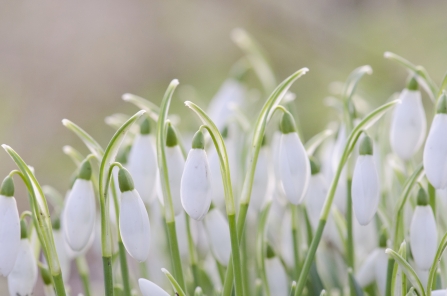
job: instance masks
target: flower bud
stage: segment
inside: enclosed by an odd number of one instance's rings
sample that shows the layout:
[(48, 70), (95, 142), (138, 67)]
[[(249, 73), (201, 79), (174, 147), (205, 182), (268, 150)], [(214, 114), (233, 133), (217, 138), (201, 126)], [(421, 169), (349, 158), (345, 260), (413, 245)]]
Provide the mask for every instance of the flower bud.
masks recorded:
[(296, 131), (295, 124), (293, 118), (290, 114), (286, 113), (283, 116), (281, 123), (281, 130), (282, 134), (279, 155), (279, 171), (286, 198), (293, 204), (301, 204), (307, 189), (310, 177), (310, 166), (308, 157)]
[(150, 243), (150, 224), (148, 214), (144, 204), (138, 192), (134, 188), (132, 178), (129, 172), (122, 167), (118, 173), (119, 185), (121, 192), (119, 223), (120, 232), (123, 243), (128, 253), (135, 259), (143, 263), (148, 258)]
[(157, 285), (154, 283), (146, 279), (142, 278), (141, 277), (138, 281), (139, 286), (141, 292), (143, 296), (169, 296), (169, 294)]
[(437, 251), (437, 227), (435, 218), (431, 207), (428, 203), (428, 198), (424, 189), (421, 187), (418, 193), (417, 205), (414, 211), (410, 227), (410, 245), (414, 260), (419, 269), (426, 270), (430, 269)]
[(20, 244), (20, 238), (21, 234), (20, 225), (20, 221), (16, 201), (14, 197), (14, 186), (12, 178), (8, 175), (3, 182), (0, 191), (0, 269), (0, 274), (6, 277), (10, 273), (14, 266), (15, 260), (16, 260)]
[(145, 118), (140, 126), (140, 133), (136, 136), (128, 156), (128, 162), (127, 167), (132, 176), (135, 183), (135, 187), (143, 200), (147, 205), (151, 204), (155, 199), (156, 195), (157, 167), (157, 162), (153, 136), (150, 133), (150, 123), (148, 118)]
[(205, 216), (205, 226), (207, 231), (209, 242), (211, 245), (211, 249), (214, 256), (219, 262), (221, 264), (225, 266), (227, 265), (230, 257), (231, 251), (231, 243), (228, 222), (218, 208), (214, 208)]
[(380, 199), (380, 191), (379, 178), (373, 155), (373, 146), (371, 138), (369, 136), (365, 136), (359, 146), (359, 155), (357, 159), (353, 174), (352, 185), (352, 200), (354, 212), (357, 219), (361, 225), (368, 225), (377, 211)]
[(175, 215), (179, 215), (182, 211), (182, 207), (180, 195), (180, 191), (182, 175), (184, 169), (185, 161), (183, 155), (179, 146), (176, 134), (174, 130), (170, 124), (168, 124), (166, 142), (166, 150), (165, 148), (168, 173), (169, 183), (171, 196), (174, 208)]
[(439, 100), (437, 111), (431, 126), (424, 148), (423, 159), (424, 169), (427, 177), (431, 184), (437, 189), (447, 188), (447, 139), (446, 135), (447, 127), (447, 98), (445, 93), (443, 93)]
[(94, 227), (96, 215), (95, 195), (93, 185), (91, 179), (91, 165), (89, 160), (85, 160), (82, 164), (77, 178), (69, 194), (65, 203), (63, 219), (62, 223), (64, 230), (66, 240), (70, 247), (75, 251), (80, 251), (87, 245)]
[(410, 159), (419, 149), (423, 143), (426, 132), (426, 118), (424, 109), (422, 103), (420, 91), (417, 88), (417, 83), (415, 78), (412, 78), (407, 88), (402, 91), (399, 97), (401, 103), (396, 106), (393, 113), (390, 131), (390, 141), (391, 147), (394, 153), (404, 160)]
[(21, 239), (20, 244), (18, 250), (18, 255), (13, 268), (11, 272), (8, 276), (8, 287), (10, 295), (32, 295), (33, 290), (35, 285), (36, 285), (38, 273), (36, 260), (34, 256), (33, 249), (27, 237)]
[(181, 181), (181, 202), (186, 213), (192, 218), (196, 220), (202, 220), (208, 211), (211, 203), (211, 198), (210, 171), (206, 154), (204, 147), (204, 139), (202, 131), (198, 131), (194, 137), (191, 150), (190, 150), (185, 164)]

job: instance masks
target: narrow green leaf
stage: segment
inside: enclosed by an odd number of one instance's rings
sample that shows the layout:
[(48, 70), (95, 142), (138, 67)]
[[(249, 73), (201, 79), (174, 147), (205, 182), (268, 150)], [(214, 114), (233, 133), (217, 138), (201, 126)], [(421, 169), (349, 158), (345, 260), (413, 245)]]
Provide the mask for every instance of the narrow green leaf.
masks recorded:
[(396, 263), (400, 266), (402, 270), (407, 276), (409, 280), (415, 288), (420, 296), (426, 296), (425, 291), (423, 286), (418, 276), (414, 270), (407, 261), (403, 258), (397, 253), (391, 249), (386, 249), (386, 253), (395, 260)]
[(371, 75), (372, 73), (372, 69), (369, 65), (365, 65), (357, 68), (353, 71), (351, 72), (346, 81), (343, 93), (343, 98), (345, 102), (349, 101), (351, 100), (353, 95), (360, 80), (365, 74)]
[(133, 104), (139, 108), (146, 111), (151, 118), (155, 121), (158, 121), (158, 115), (160, 112), (160, 108), (156, 105), (148, 100), (147, 100), (143, 98), (132, 94), (127, 93), (122, 96), (122, 99), (125, 101)]
[(433, 289), (433, 283), (436, 277), (437, 272), (438, 270), (438, 266), (442, 258), (442, 256), (444, 252), (447, 247), (447, 234), (445, 234), (442, 239), (440, 243), (432, 265), (429, 272), (429, 276), (428, 278), (426, 290), (427, 290), (427, 295), (431, 295), (432, 287)]
[(353, 270), (349, 268), (348, 271), (350, 286), (354, 288), (353, 291), (349, 291), (351, 292), (350, 295), (355, 296), (363, 296), (364, 294), (362, 289), (353, 275), (352, 271)]
[(176, 293), (180, 296), (186, 296), (185, 292), (183, 291), (181, 287), (175, 279), (169, 272), (169, 271), (163, 268), (162, 267), (162, 271), (166, 276), (170, 282), (174, 289)]
[(104, 153), (104, 151), (101, 146), (97, 143), (98, 142), (84, 130), (74, 123), (70, 121), (67, 119), (63, 119), (62, 121), (63, 125), (69, 129), (73, 132), (84, 142), (87, 147), (91, 152), (94, 155), (99, 159), (101, 159)]
[(327, 129), (317, 134), (307, 141), (304, 145), (308, 155), (313, 155), (316, 149), (329, 137), (335, 133), (331, 130)]

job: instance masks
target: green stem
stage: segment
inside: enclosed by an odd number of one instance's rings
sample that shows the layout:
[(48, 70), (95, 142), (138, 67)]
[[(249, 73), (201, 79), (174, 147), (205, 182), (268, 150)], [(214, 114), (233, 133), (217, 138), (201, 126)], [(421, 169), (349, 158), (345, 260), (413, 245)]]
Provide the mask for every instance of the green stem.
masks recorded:
[(92, 295), (91, 291), (90, 278), (88, 266), (86, 259), (84, 255), (82, 255), (78, 257), (77, 256), (76, 261), (77, 268), (81, 279), (84, 291), (84, 295), (86, 296), (90, 296)]
[(186, 226), (187, 232), (188, 248), (189, 252), (190, 262), (193, 274), (194, 285), (194, 289), (195, 288), (200, 286), (199, 276), (199, 273), (197, 263), (196, 254), (193, 240), (192, 235), (190, 221), (190, 217), (187, 215), (185, 215)]
[(243, 231), (243, 234), (241, 240), (240, 239), (241, 249), (242, 268), (243, 282), (243, 288), (244, 294), (242, 295), (251, 295), (249, 280), (248, 262), (247, 249), (247, 236), (245, 235), (245, 231)]
[(388, 261), (387, 271), (386, 284), (386, 289), (385, 296), (390, 296), (394, 293), (392, 291), (392, 287), (394, 264), (394, 260), (391, 258), (389, 258)]
[(53, 278), (53, 282), (57, 296), (65, 296), (66, 294), (61, 271), (57, 274), (52, 276)]
[[(347, 263), (348, 267), (354, 270), (355, 260), (353, 230), (352, 196), (351, 189), (352, 179), (348, 179), (347, 184), (347, 209), (346, 213), (347, 227), (347, 236), (346, 245), (347, 255), (346, 253), (347, 259)], [(354, 283), (350, 280), (350, 294), (355, 296), (355, 288)]]
[(112, 262), (112, 260), (111, 255), (110, 257), (103, 257), (103, 263), (104, 279), (105, 291), (105, 295), (109, 296), (113, 296), (114, 295), (113, 282)]
[(167, 228), (168, 232), (168, 240), (169, 244), (172, 263), (173, 268), (174, 272), (174, 276), (176, 280), (182, 288), (185, 287), (185, 283), (182, 270), (182, 263), (179, 248), (177, 236), (176, 231), (176, 227), (175, 220), (171, 221), (166, 221)]
[[(231, 243), (231, 247), (232, 251), (234, 276), (236, 296), (240, 296), (244, 295), (243, 292), (242, 270), (241, 265), (241, 259), (239, 249), (238, 231), (237, 231), (235, 214), (227, 214), (228, 218), (230, 233)], [(241, 235), (242, 233), (244, 231), (241, 231)]]
[(294, 268), (295, 266), (294, 273), (294, 277), (297, 278), (299, 277), (300, 267), (299, 252), (298, 231), (298, 219), (297, 214), (298, 206), (292, 205), (291, 206), (291, 219), (292, 227), (291, 227), (293, 243), (294, 261)]
[(120, 261), (121, 273), (123, 284), (123, 288), (125, 295), (131, 295), (131, 288), (129, 279), (129, 275), (127, 262), (126, 251), (124, 245), (122, 241), (119, 241), (119, 257)]

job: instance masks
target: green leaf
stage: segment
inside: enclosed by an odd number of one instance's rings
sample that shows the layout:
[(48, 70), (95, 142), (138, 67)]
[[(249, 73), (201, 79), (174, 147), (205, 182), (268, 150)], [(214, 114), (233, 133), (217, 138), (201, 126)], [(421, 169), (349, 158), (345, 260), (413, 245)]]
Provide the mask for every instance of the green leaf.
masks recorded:
[(125, 101), (133, 104), (139, 108), (146, 111), (151, 118), (155, 121), (158, 121), (158, 115), (160, 112), (160, 108), (156, 105), (148, 100), (147, 100), (143, 98), (132, 94), (127, 93), (122, 96), (122, 99)]
[(447, 234), (445, 234), (442, 239), (440, 243), (432, 265), (429, 272), (429, 275), (426, 288), (428, 296), (432, 294), (431, 293), (433, 287), (433, 283), (436, 277), (437, 272), (438, 270), (438, 266), (442, 258), (442, 256), (444, 252), (447, 247)]
[(163, 268), (162, 267), (162, 271), (166, 276), (170, 282), (174, 289), (176, 293), (180, 296), (186, 296), (185, 292), (183, 291), (181, 287), (175, 279), (169, 272), (169, 271)]
[(343, 92), (343, 98), (345, 102), (349, 101), (351, 100), (353, 95), (360, 80), (365, 74), (371, 75), (372, 73), (372, 69), (369, 65), (365, 65), (357, 68), (353, 71), (350, 74), (347, 79)]
[(304, 146), (305, 146), (306, 151), (309, 156), (313, 155), (316, 149), (329, 137), (335, 133), (331, 130), (327, 129), (317, 134), (307, 141)]
[(96, 141), (92, 136), (91, 136), (84, 130), (74, 123), (70, 121), (67, 119), (63, 119), (62, 121), (63, 125), (72, 131), (84, 142), (87, 147), (91, 152), (94, 155), (99, 159), (101, 159), (104, 153), (103, 149), (102, 148)]
[(349, 268), (348, 271), (350, 286), (351, 287), (353, 287), (353, 291), (349, 291), (351, 292), (350, 295), (355, 296), (363, 296), (364, 294), (362, 289), (355, 278), (352, 273), (352, 269)]
[(400, 266), (401, 270), (405, 273), (409, 280), (415, 288), (420, 296), (426, 296), (425, 291), (423, 286), (418, 276), (414, 270), (407, 261), (403, 258), (397, 253), (391, 249), (386, 249), (386, 253), (395, 260), (396, 263)]

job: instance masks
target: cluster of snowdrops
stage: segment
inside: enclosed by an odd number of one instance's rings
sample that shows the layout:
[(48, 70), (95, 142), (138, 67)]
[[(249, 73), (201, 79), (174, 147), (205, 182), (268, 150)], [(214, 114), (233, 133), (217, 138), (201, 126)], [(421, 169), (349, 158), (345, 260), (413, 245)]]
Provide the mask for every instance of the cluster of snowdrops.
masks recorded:
[[(335, 84), (333, 96), (324, 101), (339, 114), (339, 120), (328, 123), (328, 128), (303, 143), (294, 106), (295, 95), (288, 90), (296, 80), (307, 72), (306, 68), (297, 71), (278, 85), (254, 40), (242, 30), (236, 30), (232, 37), (246, 54), (235, 66), (205, 111), (189, 100), (184, 103), (190, 110), (186, 120), (198, 123), (195, 134), (182, 133), (178, 115), (168, 116), (169, 107), (178, 81), (172, 80), (159, 107), (136, 95), (126, 94), (123, 99), (143, 109), (130, 118), (118, 113), (105, 121), (117, 130), (105, 150), (85, 131), (71, 121), (63, 120), (63, 124), (85, 143), (91, 154), (83, 155), (71, 146), (64, 146), (64, 152), (77, 164), (70, 187), (63, 199), (52, 187), (39, 184), (31, 167), (9, 146), (2, 145), (17, 166), (3, 181), (0, 193), (0, 273), (7, 278), (10, 295), (31, 295), (40, 275), (46, 295), (74, 295), (68, 284), (71, 263), (75, 261), (82, 284), (82, 295), (142, 295), (146, 296), (187, 295), (420, 295), (447, 295), (447, 264), (442, 260), (447, 243), (447, 220), (443, 213), (447, 203), (447, 97), (443, 90), (447, 83), (446, 77), (439, 88), (425, 69), (389, 52), (384, 56), (403, 65), (409, 74), (404, 88), (375, 110), (360, 96), (354, 93), (361, 78), (372, 71), (369, 66), (359, 67), (352, 72), (344, 84)], [(99, 289), (89, 279), (90, 262), (85, 256), (102, 255), (104, 284)], [(21, 180), (28, 191), (30, 210), (19, 214), (14, 196), (14, 183)], [(252, 70), (260, 78), (263, 91), (251, 91), (244, 78)], [(433, 102), (434, 115), (424, 111), (422, 93)]]

